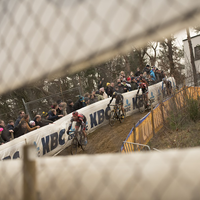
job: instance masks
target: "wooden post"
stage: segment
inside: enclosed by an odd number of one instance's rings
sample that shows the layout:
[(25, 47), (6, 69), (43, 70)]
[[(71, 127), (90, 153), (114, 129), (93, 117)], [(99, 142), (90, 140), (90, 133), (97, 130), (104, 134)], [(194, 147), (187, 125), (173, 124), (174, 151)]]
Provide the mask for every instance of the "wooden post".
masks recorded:
[(160, 106), (162, 107), (160, 107), (163, 121), (163, 125), (165, 122), (163, 109), (164, 104), (163, 103), (163, 95), (161, 93)]
[(24, 147), (24, 151), (23, 168), (23, 200), (35, 200), (37, 199), (36, 190), (36, 165), (35, 161), (36, 157), (36, 150), (34, 145), (25, 145)]
[[(135, 128), (135, 124), (134, 122), (134, 127), (133, 131), (134, 137), (134, 143), (136, 143), (136, 133)], [(135, 152), (137, 148), (135, 144), (134, 146), (134, 150)]]
[(154, 121), (153, 109), (153, 105), (151, 103), (151, 110), (152, 120), (152, 124), (153, 136), (155, 136), (155, 132)]

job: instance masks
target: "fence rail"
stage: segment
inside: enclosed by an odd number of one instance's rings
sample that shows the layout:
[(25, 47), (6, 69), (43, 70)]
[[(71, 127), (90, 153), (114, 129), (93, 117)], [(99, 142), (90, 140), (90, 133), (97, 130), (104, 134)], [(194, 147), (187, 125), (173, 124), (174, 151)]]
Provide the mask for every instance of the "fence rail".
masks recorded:
[[(171, 96), (167, 98), (164, 100), (161, 99), (160, 103), (153, 109), (141, 120), (137, 123), (135, 127), (133, 127), (126, 140), (123, 144), (121, 148), (121, 152), (126, 152), (131, 151), (129, 152), (140, 150), (140, 148), (133, 148), (127, 145), (130, 144), (134, 144), (139, 143), (141, 147), (143, 145), (147, 145), (148, 143), (154, 136), (156, 134), (164, 127), (164, 128), (168, 129), (169, 125), (176, 128), (181, 125), (185, 120), (186, 122), (190, 114), (189, 113), (187, 109), (188, 109), (188, 100), (193, 99), (200, 101), (200, 96), (199, 98), (200, 93), (200, 87), (188, 87), (184, 86), (183, 88), (176, 92)], [(126, 141), (126, 145), (124, 144)], [(199, 105), (198, 108), (199, 110)]]

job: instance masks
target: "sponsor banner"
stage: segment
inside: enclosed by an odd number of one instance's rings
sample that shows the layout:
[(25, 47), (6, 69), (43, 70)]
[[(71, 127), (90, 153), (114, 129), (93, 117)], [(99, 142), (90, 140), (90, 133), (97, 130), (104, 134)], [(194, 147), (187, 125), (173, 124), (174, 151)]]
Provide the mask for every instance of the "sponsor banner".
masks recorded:
[[(45, 127), (40, 128), (20, 137), (0, 146), (0, 159), (2, 160), (7, 159), (22, 158), (22, 146), (25, 144), (34, 144), (36, 148), (38, 156), (51, 156), (70, 145), (74, 135), (72, 134), (68, 136), (66, 133), (71, 119), (71, 114), (70, 114)], [(108, 98), (95, 103), (78, 110), (78, 112), (84, 114), (87, 119), (86, 128), (87, 126), (87, 133), (90, 133), (96, 129), (108, 123), (108, 113), (109, 109), (107, 109), (107, 105), (110, 101), (111, 98)], [(136, 96), (137, 90), (125, 93), (123, 93), (124, 99), (124, 107), (126, 110), (127, 116), (132, 114), (138, 112), (137, 101)], [(155, 105), (160, 98), (162, 90), (162, 82), (156, 84), (149, 87), (149, 97)], [(144, 133), (140, 138), (140, 140), (144, 140), (144, 138), (149, 137)], [(147, 123), (144, 130), (149, 129), (149, 123)], [(174, 79), (171, 78), (174, 87)], [(115, 99), (114, 101), (110, 104), (115, 104)], [(71, 130), (75, 130), (73, 125)], [(140, 94), (139, 98), (141, 98), (141, 90)]]

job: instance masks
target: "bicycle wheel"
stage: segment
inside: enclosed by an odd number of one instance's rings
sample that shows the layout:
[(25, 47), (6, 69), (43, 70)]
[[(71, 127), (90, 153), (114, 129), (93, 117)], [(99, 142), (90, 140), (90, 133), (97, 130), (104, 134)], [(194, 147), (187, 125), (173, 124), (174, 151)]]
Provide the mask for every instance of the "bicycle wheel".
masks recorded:
[(77, 154), (78, 144), (78, 140), (75, 136), (75, 138), (73, 138), (71, 145), (71, 154), (73, 155)]
[(113, 109), (110, 113), (109, 125), (110, 124), (112, 127), (114, 124), (116, 119), (116, 115), (114, 110)]
[(82, 150), (84, 151), (86, 147), (85, 140), (85, 138), (83, 134), (81, 134), (80, 141), (80, 145)]

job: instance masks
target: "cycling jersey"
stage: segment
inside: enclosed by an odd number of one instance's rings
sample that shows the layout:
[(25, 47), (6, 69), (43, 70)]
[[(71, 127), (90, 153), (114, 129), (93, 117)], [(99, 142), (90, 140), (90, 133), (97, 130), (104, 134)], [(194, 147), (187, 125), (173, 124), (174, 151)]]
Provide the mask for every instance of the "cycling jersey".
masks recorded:
[(74, 120), (73, 116), (70, 121), (70, 124), (68, 129), (69, 131), (71, 127), (73, 122), (75, 121), (76, 123), (75, 128), (79, 128), (81, 125), (82, 130), (85, 130), (86, 128), (86, 117), (82, 114), (78, 114), (78, 116), (77, 120)]
[(145, 83), (141, 82), (140, 82), (138, 86), (138, 90), (137, 94), (139, 93), (140, 87), (141, 89), (143, 94), (148, 93), (148, 87)]
[[(123, 95), (119, 93), (116, 93), (115, 99), (116, 98), (115, 104), (119, 104), (123, 105)], [(111, 104), (111, 103), (114, 97), (112, 97), (112, 99), (111, 99), (109, 104)]]

